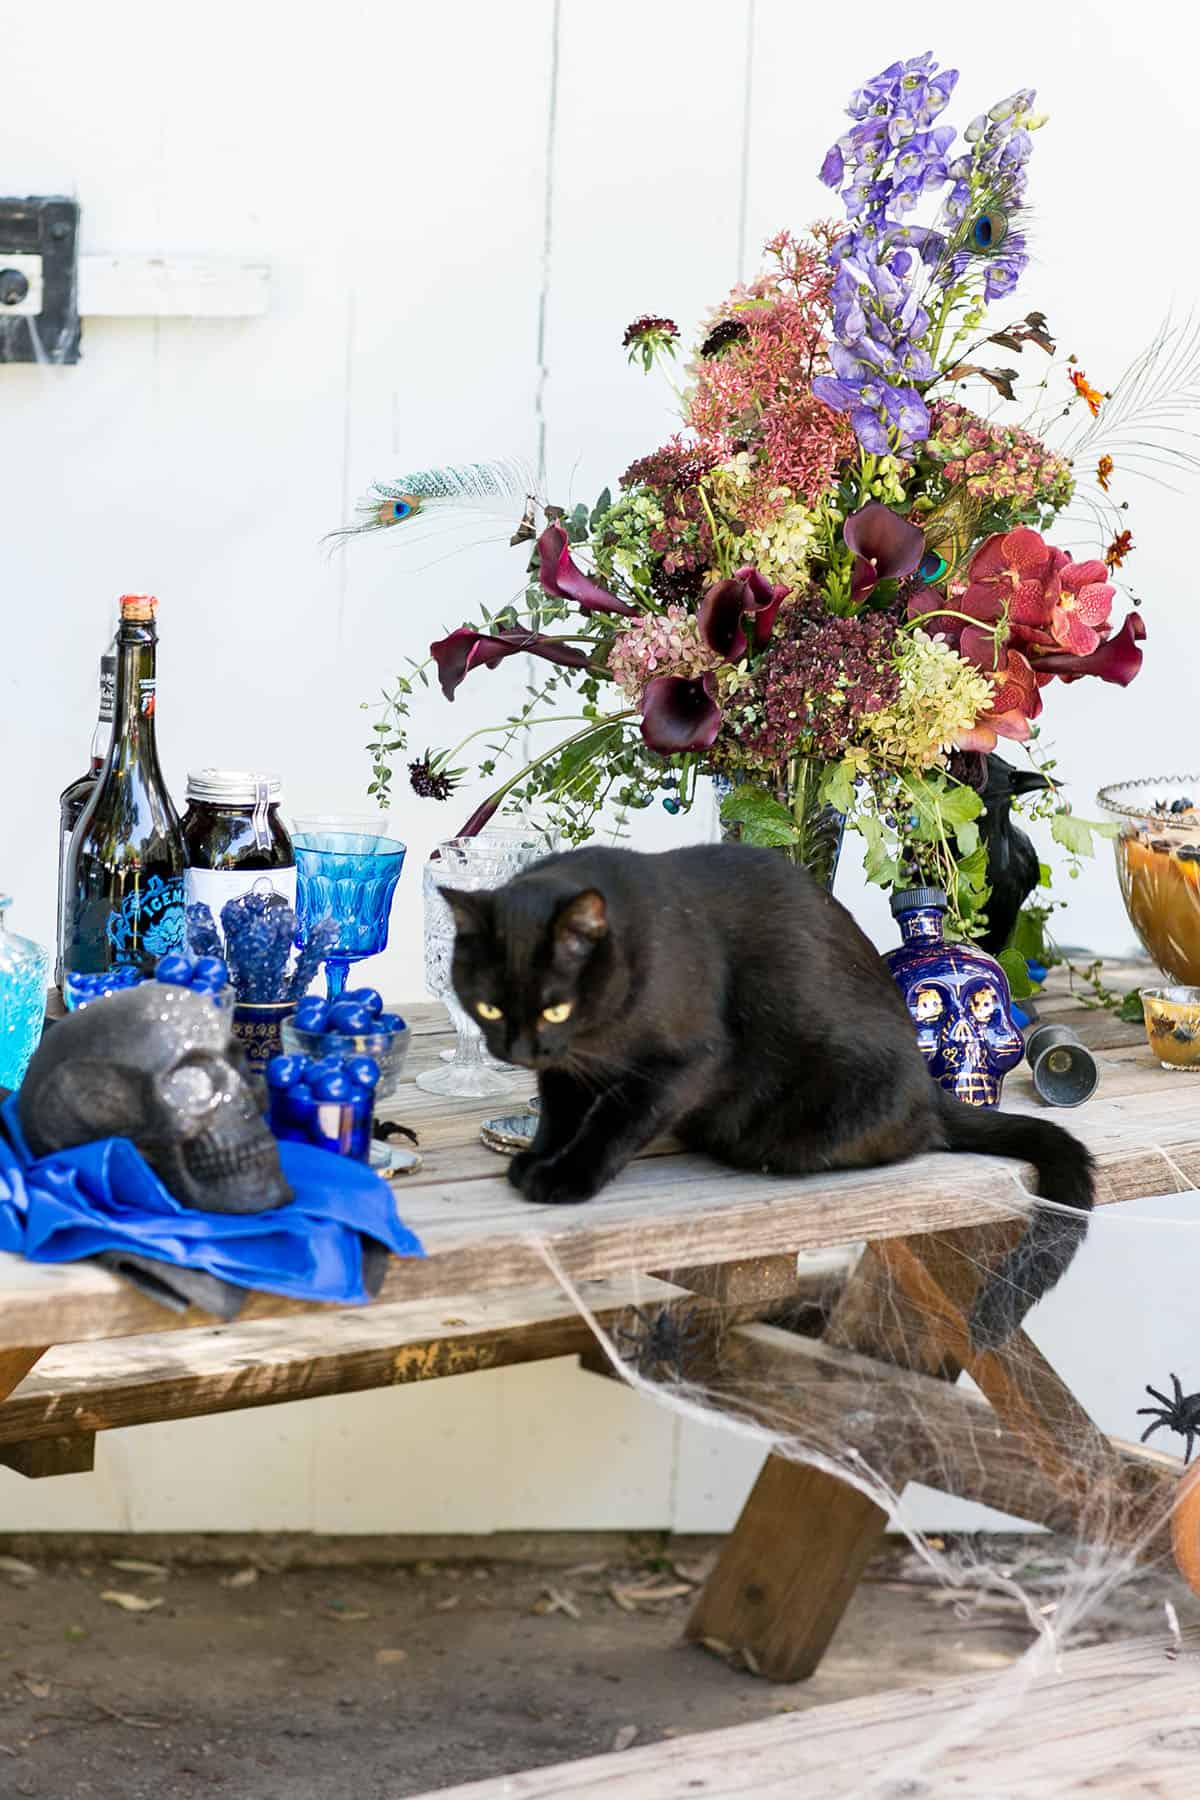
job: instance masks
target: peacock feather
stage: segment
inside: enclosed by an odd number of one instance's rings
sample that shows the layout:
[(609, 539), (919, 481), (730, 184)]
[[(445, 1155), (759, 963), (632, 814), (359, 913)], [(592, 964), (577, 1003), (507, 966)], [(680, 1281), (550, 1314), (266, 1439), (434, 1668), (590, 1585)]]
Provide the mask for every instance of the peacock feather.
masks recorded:
[(330, 535), (336, 539), (392, 527), (421, 515), (451, 511), (495, 513), (520, 518), (527, 509), (531, 484), (528, 470), (514, 459), (434, 467), (407, 474), (394, 483), (376, 482), (356, 508), (356, 522)]
[(926, 549), (918, 570), (921, 579), (928, 587), (955, 580), (968, 559), (976, 538), (981, 508), (963, 484), (952, 488), (932, 511), (918, 520), (925, 534)]

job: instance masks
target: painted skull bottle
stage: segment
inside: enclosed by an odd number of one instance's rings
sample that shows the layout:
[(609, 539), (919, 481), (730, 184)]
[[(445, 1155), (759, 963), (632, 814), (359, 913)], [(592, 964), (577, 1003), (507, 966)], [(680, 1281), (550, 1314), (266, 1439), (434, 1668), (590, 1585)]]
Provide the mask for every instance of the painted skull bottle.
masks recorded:
[(110, 747), (91, 799), (72, 833), (64, 879), (65, 904), (70, 907), (70, 924), (64, 939), (63, 960), (65, 973), (98, 973), (117, 966), (136, 966), (148, 973), (162, 954), (185, 948), (184, 877), (186, 858), (180, 821), (160, 771), (155, 734), (156, 600), (147, 594), (121, 596), (118, 636), (114, 726)]

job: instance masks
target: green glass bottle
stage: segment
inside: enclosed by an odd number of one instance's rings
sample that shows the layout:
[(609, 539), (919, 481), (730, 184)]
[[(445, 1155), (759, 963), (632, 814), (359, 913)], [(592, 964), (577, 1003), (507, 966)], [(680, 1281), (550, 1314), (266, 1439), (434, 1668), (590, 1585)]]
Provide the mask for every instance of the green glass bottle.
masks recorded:
[(110, 747), (93, 794), (72, 833), (63, 883), (71, 922), (64, 936), (64, 973), (98, 973), (117, 966), (135, 966), (149, 974), (160, 955), (185, 948), (184, 875), (186, 860), (181, 824), (160, 770), (155, 736), (156, 626), (157, 601), (150, 595), (128, 595), (120, 598), (114, 725)]

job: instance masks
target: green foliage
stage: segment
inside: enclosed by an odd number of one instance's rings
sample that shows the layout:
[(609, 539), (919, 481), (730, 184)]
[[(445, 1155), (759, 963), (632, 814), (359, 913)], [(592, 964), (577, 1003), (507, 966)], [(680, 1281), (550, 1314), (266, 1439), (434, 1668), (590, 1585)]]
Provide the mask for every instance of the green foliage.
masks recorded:
[(793, 815), (778, 799), (760, 787), (747, 784), (735, 788), (721, 805), (721, 817), (723, 824), (740, 826), (740, 841), (746, 844), (768, 847), (782, 847), (796, 842), (799, 834)]
[(1024, 956), (1014, 949), (1009, 948), (1002, 951), (997, 959), (1005, 973), (1013, 999), (1018, 1000), (1031, 996), (1037, 991), (1029, 976)]
[(1116, 837), (1119, 827), (1115, 822), (1111, 824), (1084, 820), (1066, 811), (1059, 811), (1054, 814), (1051, 823), (1052, 838), (1076, 857), (1091, 856), (1095, 853), (1094, 837)]

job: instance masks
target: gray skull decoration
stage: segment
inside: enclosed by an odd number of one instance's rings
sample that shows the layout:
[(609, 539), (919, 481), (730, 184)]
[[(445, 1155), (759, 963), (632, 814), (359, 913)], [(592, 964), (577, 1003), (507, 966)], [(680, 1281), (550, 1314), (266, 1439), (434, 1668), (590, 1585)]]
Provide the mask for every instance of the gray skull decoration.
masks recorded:
[(209, 996), (150, 980), (67, 1016), (46, 1033), (28, 1068), (17, 1098), (19, 1126), (36, 1157), (108, 1137), (129, 1138), (180, 1204), (202, 1210), (226, 1213), (252, 1213), (283, 1205), (292, 1199), (274, 1140), (249, 1081), (230, 1057), (230, 1023)]

